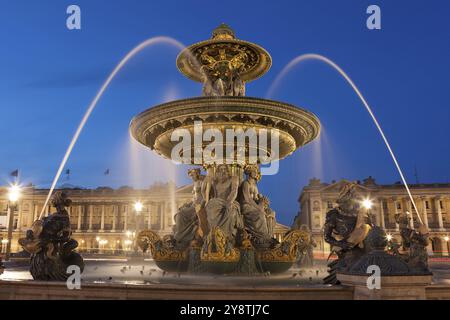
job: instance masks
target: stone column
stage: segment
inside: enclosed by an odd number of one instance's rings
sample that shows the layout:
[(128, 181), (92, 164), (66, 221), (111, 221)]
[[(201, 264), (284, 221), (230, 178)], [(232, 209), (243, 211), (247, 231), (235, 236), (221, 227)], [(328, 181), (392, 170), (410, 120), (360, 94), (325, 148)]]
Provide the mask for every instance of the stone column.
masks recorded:
[(33, 219), (32, 223), (37, 220), (39, 216), (38, 205), (37, 203), (34, 203), (34, 208)]
[(440, 205), (441, 197), (436, 197), (435, 200), (435, 206), (437, 211), (437, 215), (439, 228), (440, 231), (444, 231), (444, 226), (443, 221), (442, 210)]
[(441, 242), (442, 254), (443, 256), (447, 256), (448, 258), (449, 254), (449, 248), (448, 243), (444, 238), (440, 238)]
[[(395, 218), (395, 214), (399, 213), (398, 212), (398, 202), (397, 198), (393, 197), (395, 198), (392, 199), (394, 203), (394, 220)], [(396, 231), (399, 231), (399, 225), (396, 221), (395, 223), (396, 227)]]
[(165, 226), (165, 207), (164, 203), (160, 203), (159, 206), (159, 210), (158, 210), (160, 214), (160, 229), (161, 231), (164, 230)]
[(113, 218), (112, 223), (112, 228), (111, 232), (116, 232), (117, 215), (118, 214), (119, 214), (118, 206), (117, 205), (113, 205), (112, 208), (112, 214)]
[(423, 209), (422, 220), (423, 218), (423, 223), (427, 228), (428, 230), (429, 224), (427, 210), (426, 201), (427, 203), (427, 198), (425, 197), (421, 197)]
[(129, 205), (127, 205), (129, 204), (125, 205), (124, 222), (124, 230), (126, 233), (128, 226), (128, 211)]
[(148, 206), (148, 222), (147, 226), (148, 230), (151, 230), (151, 225), (152, 227), (151, 220), (151, 216), (153, 208), (153, 206), (154, 205), (150, 204)]
[(105, 204), (102, 204), (101, 209), (101, 217), (100, 232), (102, 233), (104, 232), (105, 216)]
[(17, 226), (17, 230), (21, 231), (22, 222), (21, 224), (23, 209), (23, 202), (21, 201), (18, 205), (18, 215)]
[(77, 232), (81, 232), (82, 215), (83, 211), (82, 213), (82, 206), (80, 205), (78, 205), (78, 210), (77, 227)]
[(405, 203), (406, 201), (407, 206), (407, 210), (410, 214), (410, 218), (409, 222), (411, 230), (412, 229), (414, 229), (414, 223), (415, 211), (412, 205), (410, 198), (406, 198)]
[(88, 210), (89, 210), (88, 215), (89, 213), (89, 221), (88, 232), (92, 232), (93, 230), (92, 231), (93, 217), (93, 205), (89, 205)]
[(380, 202), (379, 204), (380, 208), (379, 213), (380, 213), (379, 218), (380, 216), (380, 227), (383, 229), (385, 229), (385, 225), (384, 208), (384, 199), (382, 198), (380, 198)]

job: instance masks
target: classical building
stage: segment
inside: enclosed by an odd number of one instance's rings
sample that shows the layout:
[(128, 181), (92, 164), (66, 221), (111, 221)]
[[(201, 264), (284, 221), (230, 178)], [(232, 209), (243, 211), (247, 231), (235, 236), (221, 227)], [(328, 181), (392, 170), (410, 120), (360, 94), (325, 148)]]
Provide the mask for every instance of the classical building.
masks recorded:
[[(450, 184), (413, 184), (409, 186), (423, 222), (429, 228), (432, 240), (429, 249), (429, 253), (438, 256), (449, 256), (450, 246), (449, 240), (450, 230)], [(303, 189), (299, 198), (300, 211), (295, 221), (295, 226), (307, 225), (313, 233), (317, 245), (315, 254), (329, 255), (330, 248), (323, 238), (323, 228), (326, 213), (336, 205), (336, 200), (342, 185), (349, 181), (343, 180), (338, 182), (324, 183), (317, 179), (311, 179), (309, 185)], [(359, 183), (359, 190), (373, 201), (374, 207), (370, 210), (374, 223), (386, 229), (389, 235), (395, 240), (400, 241), (399, 230), (394, 217), (396, 213), (409, 211), (417, 215), (403, 185), (399, 183), (388, 185), (379, 185), (371, 176)]]
[[(79, 242), (81, 252), (113, 254), (118, 255), (134, 249), (133, 240), (136, 230), (147, 228), (156, 231), (162, 236), (171, 234), (174, 221), (173, 217), (179, 207), (192, 200), (192, 185), (177, 188), (170, 184), (158, 184), (144, 190), (139, 190), (128, 187), (113, 189), (105, 187), (94, 189), (69, 188), (64, 190), (73, 202), (69, 210), (74, 238)], [(29, 187), (23, 189), (17, 208), (14, 212), (13, 237), (11, 244), (11, 252), (21, 251), (17, 240), (24, 235), (38, 217), (42, 210), (49, 190)], [(8, 213), (8, 189), (0, 187), (0, 230), (1, 252), (4, 254), (7, 242)], [(275, 237), (281, 240), (282, 236), (289, 228), (278, 223), (275, 229)], [(44, 216), (55, 211), (49, 204), (44, 211)], [(140, 202), (143, 206), (140, 212), (135, 211), (135, 202)]]

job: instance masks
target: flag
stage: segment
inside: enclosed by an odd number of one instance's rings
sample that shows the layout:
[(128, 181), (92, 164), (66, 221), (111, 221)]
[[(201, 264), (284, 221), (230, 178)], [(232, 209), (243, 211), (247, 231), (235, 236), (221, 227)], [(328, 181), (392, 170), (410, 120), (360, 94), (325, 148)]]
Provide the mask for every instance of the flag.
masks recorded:
[(108, 168), (104, 173), (104, 175), (109, 175), (110, 173), (110, 169)]
[(17, 169), (13, 171), (9, 174), (13, 177), (16, 177), (17, 178), (19, 174), (19, 170)]
[(70, 169), (66, 169), (65, 173), (67, 176), (67, 180), (71, 179), (70, 178), (70, 173), (71, 173)]

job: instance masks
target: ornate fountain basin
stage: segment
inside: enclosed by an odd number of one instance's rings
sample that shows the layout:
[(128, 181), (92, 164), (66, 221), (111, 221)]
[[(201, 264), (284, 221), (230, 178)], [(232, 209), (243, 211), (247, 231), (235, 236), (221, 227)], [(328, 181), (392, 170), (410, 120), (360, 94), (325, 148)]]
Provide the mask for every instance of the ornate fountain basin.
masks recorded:
[[(195, 146), (194, 141), (194, 125), (195, 121), (201, 121), (203, 133), (208, 129), (220, 130), (224, 138), (223, 146), (224, 150), (230, 142), (226, 140), (225, 129), (241, 129), (245, 132), (249, 129), (255, 130), (259, 136), (262, 129), (268, 130), (276, 128), (279, 133), (279, 149), (276, 154), (271, 148), (271, 139), (263, 147), (258, 143), (257, 148), (268, 156), (272, 156), (272, 160), (280, 160), (291, 154), (297, 149), (314, 140), (320, 134), (320, 122), (314, 114), (304, 109), (285, 103), (269, 100), (250, 97), (241, 97), (226, 96), (222, 97), (199, 97), (175, 101), (159, 105), (144, 111), (133, 119), (130, 126), (130, 131), (135, 139), (165, 158), (172, 159), (172, 150), (179, 142), (178, 138), (173, 142), (171, 138), (175, 130), (186, 129), (191, 133), (191, 163), (194, 163), (193, 158)], [(246, 155), (252, 148), (246, 141)], [(201, 143), (204, 149), (211, 141)], [(270, 130), (267, 135), (270, 139)]]

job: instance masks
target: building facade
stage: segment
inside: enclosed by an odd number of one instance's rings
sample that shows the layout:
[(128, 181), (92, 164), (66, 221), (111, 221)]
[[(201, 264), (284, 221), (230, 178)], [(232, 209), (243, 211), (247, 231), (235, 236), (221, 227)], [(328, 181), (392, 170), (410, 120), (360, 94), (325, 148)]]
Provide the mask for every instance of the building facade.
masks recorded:
[[(450, 232), (450, 184), (414, 184), (409, 186), (421, 218), (423, 222), (430, 230), (431, 242), (428, 250), (430, 255), (441, 256), (449, 256), (450, 246), (449, 240)], [(330, 251), (329, 245), (324, 242), (323, 231), (326, 213), (336, 206), (336, 201), (343, 184), (349, 181), (343, 180), (338, 182), (334, 181), (330, 184), (324, 183), (317, 179), (311, 179), (309, 185), (303, 189), (299, 198), (300, 211), (295, 221), (295, 226), (306, 225), (312, 232), (317, 245), (316, 254), (328, 255)], [(395, 214), (407, 211), (416, 215), (413, 205), (403, 185), (399, 183), (388, 185), (380, 185), (370, 176), (362, 182), (358, 182), (359, 192), (366, 195), (374, 204), (370, 211), (374, 223), (383, 228), (393, 237), (394, 241), (400, 241), (399, 228), (395, 220)]]
[[(134, 250), (134, 237), (138, 229), (149, 229), (158, 232), (160, 236), (171, 234), (174, 223), (174, 216), (179, 208), (184, 204), (192, 201), (192, 185), (177, 188), (170, 184), (158, 184), (142, 191), (127, 187), (115, 189), (105, 187), (94, 189), (63, 189), (72, 201), (72, 205), (68, 208), (73, 236), (79, 243), (79, 251), (88, 253), (120, 255)], [(13, 235), (11, 245), (11, 253), (22, 251), (18, 243), (18, 239), (25, 236), (27, 230), (31, 228), (32, 224), (39, 216), (43, 208), (49, 189), (24, 188), (15, 211), (14, 209)], [(1, 253), (5, 252), (7, 243), (8, 217), (8, 188), (0, 188), (0, 229)], [(275, 237), (280, 240), (289, 227), (277, 224), (275, 231)], [(55, 211), (49, 204), (44, 211), (44, 217)], [(135, 202), (140, 202), (143, 206), (140, 212), (135, 211)]]

